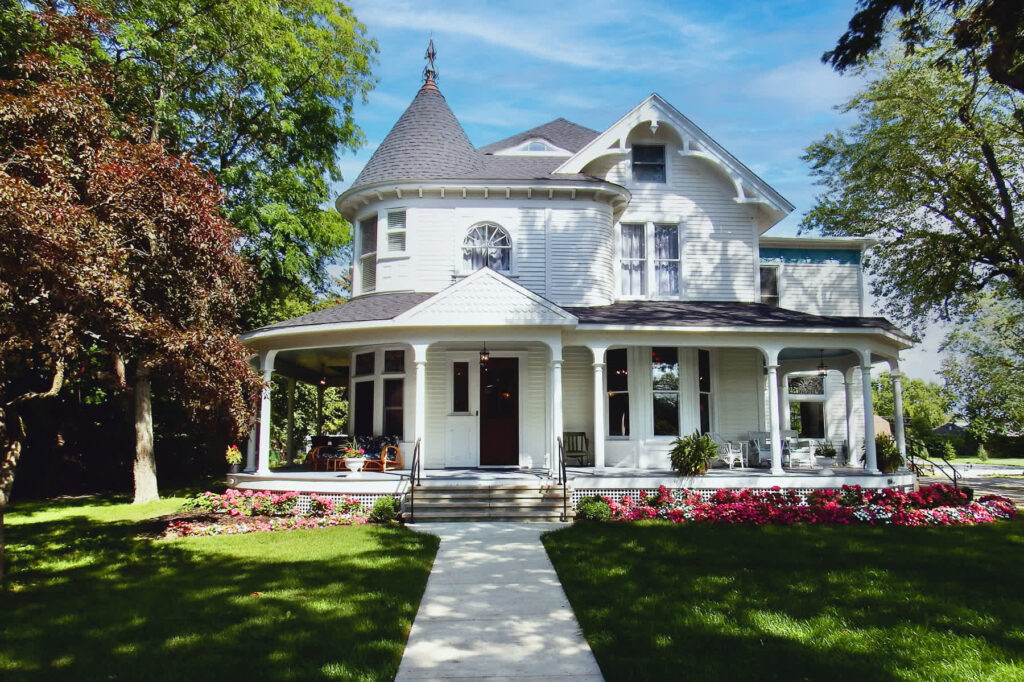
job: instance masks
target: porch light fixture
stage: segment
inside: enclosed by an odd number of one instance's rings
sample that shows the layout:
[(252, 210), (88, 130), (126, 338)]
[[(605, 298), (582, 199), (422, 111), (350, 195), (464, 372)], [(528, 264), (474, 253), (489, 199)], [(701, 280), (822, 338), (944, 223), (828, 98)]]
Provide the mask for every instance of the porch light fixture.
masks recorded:
[(819, 365), (817, 369), (819, 375), (823, 377), (827, 374), (827, 369), (824, 363), (823, 358), (823, 349), (819, 351)]
[(490, 357), (489, 353), (486, 348), (486, 344), (484, 344), (483, 349), (480, 353), (480, 362), (485, 363), (489, 361)]
[(326, 369), (325, 365), (322, 365), (321, 377), (319, 381), (319, 386), (323, 387), (327, 385)]

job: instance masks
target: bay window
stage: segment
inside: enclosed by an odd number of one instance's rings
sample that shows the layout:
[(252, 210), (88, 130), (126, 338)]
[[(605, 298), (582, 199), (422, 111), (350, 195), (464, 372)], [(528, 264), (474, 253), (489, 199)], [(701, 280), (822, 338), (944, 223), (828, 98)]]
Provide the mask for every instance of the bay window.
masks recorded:
[(680, 405), (679, 358), (678, 348), (672, 347), (653, 347), (651, 351), (651, 361), (653, 404), (653, 432), (655, 436), (662, 435), (679, 436)]
[(629, 398), (627, 348), (607, 350), (606, 357), (606, 383), (608, 395), (608, 407), (609, 437), (624, 437), (629, 436)]
[(406, 352), (401, 349), (379, 349), (355, 353), (353, 359), (351, 421), (352, 436), (372, 436), (376, 435), (397, 436), (400, 440), (404, 439)]

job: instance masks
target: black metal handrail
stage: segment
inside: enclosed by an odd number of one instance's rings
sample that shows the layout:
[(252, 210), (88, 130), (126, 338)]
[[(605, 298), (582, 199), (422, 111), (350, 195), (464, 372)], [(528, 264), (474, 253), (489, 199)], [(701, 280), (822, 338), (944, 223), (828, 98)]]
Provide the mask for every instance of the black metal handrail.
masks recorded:
[(409, 520), (414, 523), (414, 491), (416, 486), (421, 485), (421, 438), (416, 441), (410, 469), (410, 485), (408, 494), (409, 504)]
[(567, 473), (566, 468), (563, 442), (561, 437), (557, 437), (558, 461), (558, 469), (559, 481), (563, 489), (563, 510), (560, 519), (564, 523), (568, 518), (568, 513), (567, 506), (568, 502), (567, 487)]
[(912, 472), (915, 468), (920, 472), (920, 468), (915, 459), (922, 459), (932, 465), (933, 468), (936, 467), (948, 478), (952, 481), (955, 489), (959, 489), (958, 481), (964, 477), (960, 473), (944, 456), (940, 457), (946, 466), (953, 472), (951, 476), (942, 465), (938, 464), (925, 456), (912, 454), (908, 453), (908, 458)]

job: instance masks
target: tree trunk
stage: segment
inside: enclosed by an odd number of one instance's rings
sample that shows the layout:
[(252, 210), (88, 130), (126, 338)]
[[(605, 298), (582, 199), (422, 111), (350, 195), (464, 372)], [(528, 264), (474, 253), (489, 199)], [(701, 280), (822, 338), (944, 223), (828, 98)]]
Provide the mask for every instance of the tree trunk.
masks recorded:
[(5, 555), (4, 516), (13, 488), (15, 472), (21, 453), (21, 436), (22, 432), (20, 418), (10, 410), (0, 407), (0, 448), (2, 448), (2, 460), (0, 460), (0, 585), (5, 581)]
[(151, 387), (149, 369), (140, 361), (136, 376), (134, 391), (136, 449), (133, 469), (135, 490), (134, 504), (142, 504), (154, 501), (159, 499), (155, 456), (153, 445), (153, 425), (151, 403)]

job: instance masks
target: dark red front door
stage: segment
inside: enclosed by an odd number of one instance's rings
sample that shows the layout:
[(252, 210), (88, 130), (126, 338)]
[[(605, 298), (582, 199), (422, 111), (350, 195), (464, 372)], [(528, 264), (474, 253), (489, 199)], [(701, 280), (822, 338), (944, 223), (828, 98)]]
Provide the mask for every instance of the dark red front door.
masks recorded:
[(486, 362), (481, 363), (480, 373), (480, 465), (518, 465), (519, 442), (518, 409), (519, 402), (518, 359), (492, 357)]

